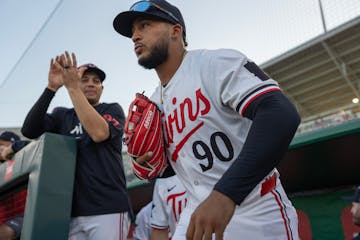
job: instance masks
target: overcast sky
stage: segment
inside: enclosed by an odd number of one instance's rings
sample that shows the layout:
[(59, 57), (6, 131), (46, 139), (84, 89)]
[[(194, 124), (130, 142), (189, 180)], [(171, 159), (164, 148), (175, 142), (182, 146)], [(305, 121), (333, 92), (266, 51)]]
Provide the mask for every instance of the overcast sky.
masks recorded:
[[(97, 65), (107, 73), (101, 102), (118, 102), (126, 112), (136, 93), (144, 91), (148, 96), (159, 83), (155, 71), (142, 69), (137, 63), (131, 40), (121, 36), (113, 30), (112, 23), (115, 16), (120, 12), (128, 9), (135, 1), (121, 0), (0, 0), (0, 112), (1, 110), (0, 127), (20, 127), (26, 114), (47, 85), (47, 77), (50, 59), (66, 50), (76, 53), (79, 64), (91, 62)], [(188, 50), (202, 48), (212, 49), (223, 48), (234, 48), (244, 53), (259, 65), (323, 33), (318, 0), (228, 0), (224, 1), (212, 0), (169, 0), (182, 11), (185, 21), (189, 45)], [(360, 0), (322, 0), (327, 28), (330, 29), (350, 19), (360, 15)], [(48, 111), (59, 105), (71, 108), (71, 102), (66, 91), (63, 87), (57, 94)]]

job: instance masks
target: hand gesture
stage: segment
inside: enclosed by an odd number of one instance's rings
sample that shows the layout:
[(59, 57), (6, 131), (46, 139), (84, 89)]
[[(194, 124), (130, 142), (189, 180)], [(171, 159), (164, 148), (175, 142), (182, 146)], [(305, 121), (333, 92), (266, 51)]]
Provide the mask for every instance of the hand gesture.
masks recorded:
[(234, 213), (235, 209), (235, 202), (228, 197), (218, 191), (214, 190), (205, 201), (200, 204), (193, 213), (188, 228), (186, 235), (187, 240), (212, 240), (212, 234), (215, 233), (216, 240), (223, 240), (223, 234), (225, 229), (232, 217)]
[(51, 59), (49, 75), (49, 79), (48, 88), (54, 91), (56, 91), (65, 84), (66, 89), (73, 88), (78, 88), (78, 84), (83, 74), (86, 70), (86, 66), (77, 70), (77, 64), (76, 57), (74, 53), (72, 53), (72, 59), (69, 54), (66, 50), (65, 54), (58, 56), (54, 59)]
[(60, 60), (56, 63), (57, 67), (61, 68), (62, 74), (63, 82), (65, 86), (68, 90), (74, 89), (78, 89), (79, 87), (79, 82), (80, 82), (83, 75), (87, 68), (83, 67), (79, 69), (77, 68), (77, 64), (76, 55), (72, 52), (71, 57), (67, 50), (65, 53), (60, 56)]
[(59, 88), (63, 86), (62, 72), (62, 68), (57, 65), (56, 63), (60, 61), (60, 57), (58, 56), (56, 56), (55, 60), (51, 58), (50, 67), (48, 78), (48, 88), (51, 90), (56, 92)]
[(65, 87), (69, 90), (73, 89), (77, 89), (79, 88), (79, 84), (83, 75), (86, 70), (86, 66), (79, 69), (77, 67), (77, 63), (75, 53), (71, 53), (71, 58), (68, 51), (65, 51), (65, 54), (62, 54), (60, 58), (60, 62), (63, 67), (63, 75), (64, 83)]

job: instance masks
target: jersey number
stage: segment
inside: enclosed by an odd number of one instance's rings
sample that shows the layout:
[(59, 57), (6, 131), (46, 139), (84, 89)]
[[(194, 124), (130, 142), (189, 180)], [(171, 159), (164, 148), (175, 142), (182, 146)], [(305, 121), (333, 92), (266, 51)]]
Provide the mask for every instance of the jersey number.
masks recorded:
[[(234, 153), (232, 145), (229, 138), (223, 133), (221, 132), (215, 132), (211, 135), (210, 140), (210, 147), (205, 143), (202, 141), (195, 141), (192, 146), (193, 151), (194, 155), (197, 159), (201, 160), (207, 159), (208, 163), (207, 164), (199, 163), (200, 166), (203, 172), (204, 172), (212, 168), (213, 164), (213, 158), (214, 160), (213, 153), (214, 153), (217, 158), (221, 161), (227, 162), (232, 160), (234, 156)], [(226, 150), (226, 152), (222, 152), (220, 146), (219, 148), (219, 144), (225, 145), (224, 146), (223, 150)]]

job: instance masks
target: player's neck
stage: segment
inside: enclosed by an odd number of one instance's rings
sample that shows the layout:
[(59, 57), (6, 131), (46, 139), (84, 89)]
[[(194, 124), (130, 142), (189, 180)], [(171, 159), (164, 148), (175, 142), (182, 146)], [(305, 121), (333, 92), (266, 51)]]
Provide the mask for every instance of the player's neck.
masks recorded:
[(187, 52), (185, 48), (177, 51), (170, 51), (170, 53), (167, 61), (155, 68), (162, 85), (166, 85), (172, 78), (180, 66)]

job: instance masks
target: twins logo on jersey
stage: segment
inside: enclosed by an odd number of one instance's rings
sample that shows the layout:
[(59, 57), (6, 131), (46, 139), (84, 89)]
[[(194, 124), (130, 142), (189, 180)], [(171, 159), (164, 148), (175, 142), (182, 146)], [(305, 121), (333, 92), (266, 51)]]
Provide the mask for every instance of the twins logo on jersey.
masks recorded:
[[(196, 121), (199, 115), (203, 116), (209, 113), (211, 107), (210, 102), (202, 93), (200, 88), (195, 93), (195, 104), (196, 108), (193, 110), (193, 103), (191, 98), (185, 98), (182, 103), (179, 104), (179, 113), (177, 108), (175, 109), (172, 114), (168, 115), (165, 121), (165, 127), (167, 142), (167, 147), (174, 142), (173, 141), (174, 131), (180, 134), (186, 129), (186, 120), (188, 119), (191, 121)], [(193, 134), (202, 127), (204, 123), (200, 122), (192, 129), (188, 133), (179, 143), (175, 148), (175, 150), (172, 154), (171, 159), (172, 161), (176, 162), (178, 158), (178, 153)], [(177, 100), (175, 96), (172, 100), (172, 104), (175, 105), (177, 104)], [(187, 113), (185, 110), (186, 107)]]
[(172, 211), (172, 212), (175, 219), (175, 222), (178, 222), (180, 215), (182, 211), (186, 206), (187, 202), (186, 193), (185, 191), (176, 194), (172, 194), (168, 196), (166, 201), (169, 206), (170, 203)]
[[(197, 121), (199, 117), (207, 115), (211, 109), (211, 101), (202, 93), (200, 88), (195, 91), (195, 100), (188, 97), (184, 99), (172, 113), (165, 117), (165, 129), (167, 141), (167, 148), (174, 143), (173, 139), (174, 133), (180, 134), (185, 131), (187, 133), (177, 144), (171, 156), (171, 160), (175, 162), (177, 161), (179, 152), (188, 141), (190, 137), (202, 127), (204, 126), (204, 122), (200, 121), (191, 129), (187, 129), (186, 121), (189, 122), (189, 121), (193, 122)], [(224, 132), (218, 131), (210, 133), (210, 138), (203, 136), (211, 141), (207, 144), (204, 139), (200, 139), (192, 143), (192, 150), (195, 158), (202, 161), (199, 164), (203, 172), (207, 171), (213, 167), (214, 159), (215, 157), (222, 162), (230, 162), (234, 157), (234, 150), (230, 138)], [(175, 96), (172, 100), (173, 105), (177, 105), (177, 100)], [(207, 159), (207, 164), (204, 160)]]

